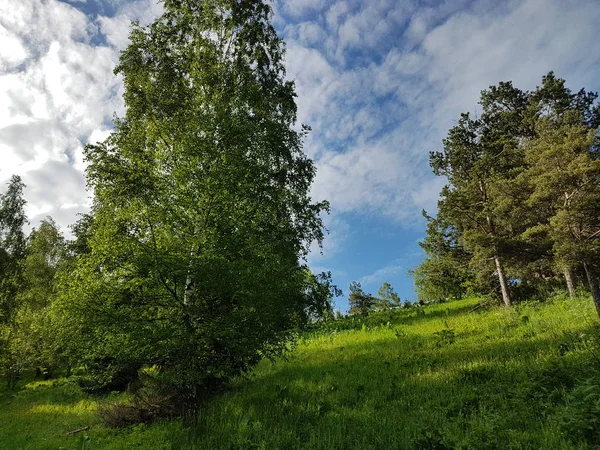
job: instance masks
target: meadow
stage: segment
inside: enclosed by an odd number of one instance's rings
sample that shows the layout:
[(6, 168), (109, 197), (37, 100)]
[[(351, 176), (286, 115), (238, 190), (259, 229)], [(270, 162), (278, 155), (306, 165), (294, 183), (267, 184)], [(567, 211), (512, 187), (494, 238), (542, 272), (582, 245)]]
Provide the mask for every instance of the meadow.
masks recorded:
[(484, 306), (478, 298), (370, 314), (367, 318), (348, 318), (328, 323), (302, 335), (284, 360), (264, 361), (246, 377), (237, 378), (227, 389), (204, 404), (195, 426), (187, 428), (178, 419), (115, 429), (104, 425), (97, 408), (129, 400), (126, 393), (99, 397), (83, 393), (73, 379), (22, 381), (14, 392), (0, 387), (0, 450), (85, 449), (93, 450), (124, 449), (362, 449), (582, 449), (600, 447), (600, 340), (597, 316), (590, 298), (571, 299), (558, 295), (543, 302), (520, 303), (512, 309)]

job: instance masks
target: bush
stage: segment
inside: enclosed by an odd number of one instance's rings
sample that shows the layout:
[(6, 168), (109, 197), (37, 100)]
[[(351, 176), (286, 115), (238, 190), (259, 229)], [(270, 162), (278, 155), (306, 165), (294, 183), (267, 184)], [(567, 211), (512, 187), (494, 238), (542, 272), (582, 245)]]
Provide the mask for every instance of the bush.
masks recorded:
[(583, 440), (591, 446), (595, 446), (600, 445), (600, 380), (597, 378), (590, 378), (578, 384), (567, 396), (565, 404), (557, 413), (556, 416), (560, 429), (574, 441)]

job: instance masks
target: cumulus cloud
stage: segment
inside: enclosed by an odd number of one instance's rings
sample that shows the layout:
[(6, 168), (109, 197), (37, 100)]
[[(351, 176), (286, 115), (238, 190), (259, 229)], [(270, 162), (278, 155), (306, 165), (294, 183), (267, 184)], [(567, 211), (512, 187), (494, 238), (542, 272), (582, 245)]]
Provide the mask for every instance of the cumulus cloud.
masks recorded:
[[(307, 146), (317, 162), (318, 174), (313, 191), (315, 197), (330, 199), (334, 212), (342, 214), (372, 214), (393, 218), (401, 227), (421, 224), (420, 209), (435, 210), (437, 196), (444, 182), (431, 174), (427, 161), (429, 151), (440, 148), (442, 139), (462, 111), (476, 110), (480, 90), (501, 80), (512, 80), (525, 89), (533, 89), (547, 71), (554, 70), (574, 87), (599, 88), (600, 80), (596, 74), (600, 61), (600, 48), (595, 44), (600, 13), (600, 4), (591, 0), (515, 0), (501, 4), (485, 0), (443, 2), (434, 8), (405, 2), (383, 1), (376, 4), (346, 0), (333, 3), (315, 21), (314, 17), (286, 29), (289, 46), (289, 75), (297, 81), (300, 119), (312, 125), (314, 132)], [(327, 38), (317, 47), (299, 31), (316, 27), (326, 30)], [(365, 57), (365, 49), (371, 51), (371, 57)]]
[(362, 277), (359, 282), (366, 285), (371, 284), (378, 284), (384, 281), (388, 281), (390, 277), (394, 277), (405, 272), (407, 268), (402, 265), (400, 260), (396, 260), (390, 264), (381, 268), (370, 274)]
[(151, 15), (160, 13), (160, 6), (154, 6), (151, 0), (140, 1), (128, 5), (115, 17), (89, 16), (70, 4), (54, 0), (6, 0), (0, 3), (0, 102), (0, 149), (3, 159), (0, 169), (0, 184), (4, 185), (12, 174), (21, 175), (26, 185), (27, 212), (33, 226), (46, 215), (52, 215), (64, 230), (76, 220), (77, 213), (84, 212), (89, 208), (89, 193), (85, 191), (83, 145), (105, 139), (110, 131), (113, 114), (123, 115), (122, 81), (112, 73), (118, 61), (119, 52), (127, 43), (128, 28), (131, 19), (151, 20)]
[(295, 1), (280, 0), (278, 3), (279, 6), (284, 13), (292, 16), (293, 17), (298, 17), (308, 13), (314, 11), (322, 10), (324, 6), (329, 3), (325, 0), (293, 0)]
[(118, 49), (123, 49), (129, 44), (129, 29), (131, 22), (130, 18), (123, 14), (114, 17), (108, 17), (102, 16), (98, 18), (101, 30), (105, 37), (108, 44)]
[[(600, 48), (596, 45), (600, 6), (596, 0), (513, 0), (506, 2), (459, 0), (412, 2), (393, 0), (370, 2), (355, 0), (309, 0), (287, 1), (274, 1), (275, 22), (287, 43), (288, 78), (296, 80), (299, 120), (313, 126), (304, 149), (316, 160), (318, 172), (312, 195), (317, 199), (330, 199), (333, 213), (328, 220), (332, 234), (325, 242), (324, 257), (315, 257), (315, 264), (336, 253), (351, 233), (353, 215), (372, 215), (389, 219), (399, 226), (410, 227), (421, 224), (420, 209), (435, 209), (437, 195), (444, 181), (432, 176), (427, 163), (428, 151), (440, 148), (442, 137), (462, 111), (475, 109), (481, 88), (508, 79), (525, 88), (533, 88), (546, 71), (553, 69), (574, 87), (600, 88)], [(104, 139), (110, 131), (112, 113), (123, 114), (122, 81), (112, 73), (121, 49), (127, 45), (130, 20), (148, 23), (162, 12), (162, 6), (153, 0), (75, 0), (68, 3), (55, 0), (3, 0), (0, 4), (0, 142), (0, 183), (4, 183), (13, 172), (21, 174), (28, 186), (29, 213), (34, 218), (51, 213), (64, 226), (72, 221), (75, 211), (86, 209), (90, 195), (84, 190), (82, 149), (85, 143)], [(99, 14), (83, 14), (94, 5)]]
[(14, 68), (23, 62), (28, 55), (22, 41), (18, 37), (11, 35), (5, 27), (0, 25), (0, 42), (2, 42), (2, 46), (0, 48), (0, 70), (5, 71)]

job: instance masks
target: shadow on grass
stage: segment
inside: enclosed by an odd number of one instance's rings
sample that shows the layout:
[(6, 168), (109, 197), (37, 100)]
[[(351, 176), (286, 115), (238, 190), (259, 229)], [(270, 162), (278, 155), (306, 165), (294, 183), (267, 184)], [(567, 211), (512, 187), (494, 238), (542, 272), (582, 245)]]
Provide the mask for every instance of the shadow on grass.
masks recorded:
[[(364, 342), (311, 350), (310, 355), (277, 366), (208, 404), (198, 426), (192, 431), (190, 441), (202, 448), (298, 448), (316, 449), (337, 448), (408, 448), (585, 448), (567, 441), (561, 431), (551, 424), (539, 427), (578, 379), (596, 372), (590, 354), (578, 347), (575, 336), (566, 334), (550, 337), (518, 338), (506, 342), (466, 340), (439, 345), (431, 338), (413, 335), (381, 341), (366, 352)], [(596, 332), (596, 327), (580, 329), (581, 334)]]

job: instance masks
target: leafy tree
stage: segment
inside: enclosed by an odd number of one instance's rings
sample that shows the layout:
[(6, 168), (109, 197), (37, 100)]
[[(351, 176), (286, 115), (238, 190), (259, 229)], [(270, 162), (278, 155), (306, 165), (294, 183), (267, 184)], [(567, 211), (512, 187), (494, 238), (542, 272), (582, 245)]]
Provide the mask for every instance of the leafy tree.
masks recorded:
[(324, 272), (315, 275), (307, 269), (307, 283), (305, 291), (307, 298), (306, 318), (303, 322), (330, 320), (334, 318), (333, 301), (334, 297), (338, 297), (344, 294), (332, 281), (332, 277), (330, 272)]
[(24, 184), (19, 176), (13, 175), (10, 180), (6, 192), (0, 196), (0, 323), (8, 323), (17, 305), (17, 296), (21, 282), (21, 269), (20, 264), (25, 255), (26, 249), (26, 239), (23, 228), (27, 221), (24, 208), (26, 203), (23, 196)]
[(21, 263), (25, 255), (26, 245), (26, 240), (23, 228), (27, 221), (24, 210), (26, 202), (23, 197), (24, 184), (19, 176), (13, 175), (10, 180), (6, 192), (0, 196), (0, 369), (6, 377), (10, 388), (14, 387), (20, 377), (23, 370), (23, 363), (20, 359), (16, 358), (13, 350), (17, 342), (14, 327), (16, 314), (18, 307), (18, 295), (23, 283)]
[(306, 293), (306, 268), (302, 263), (311, 242), (322, 240), (323, 228), (319, 213), (327, 209), (327, 203), (312, 203), (308, 193), (316, 171), (312, 162), (302, 151), (302, 141), (307, 129), (297, 132), (294, 84), (285, 80), (284, 47), (270, 23), (271, 8), (263, 2), (165, 0), (165, 13), (147, 28), (134, 25), (130, 35), (131, 45), (123, 51), (116, 72), (124, 76), (126, 115), (115, 123), (116, 131), (103, 143), (86, 147), (88, 185), (94, 190), (93, 221), (89, 228), (89, 253), (82, 252), (67, 293), (60, 303), (70, 326), (77, 327), (81, 360), (104, 385), (125, 384), (143, 367), (155, 367), (154, 378), (159, 389), (176, 397), (186, 413), (194, 411), (202, 397), (234, 375), (247, 370), (264, 357), (283, 352), (294, 328), (303, 324), (312, 300)]
[(22, 263), (23, 277), (23, 287), (20, 296), (20, 303), (28, 305), (35, 309), (40, 309), (48, 305), (55, 288), (55, 279), (61, 263), (66, 259), (66, 242), (58, 226), (50, 216), (46, 219), (42, 220), (39, 227), (32, 230), (28, 239), (25, 258)]
[(376, 298), (371, 295), (364, 292), (359, 282), (352, 282), (349, 287), (350, 292), (348, 301), (350, 306), (349, 313), (352, 314), (356, 314), (367, 315), (373, 308), (377, 304)]
[(10, 323), (5, 326), (4, 334), (3, 365), (9, 378), (9, 385), (14, 386), (25, 371), (36, 369), (37, 374), (49, 375), (59, 364), (57, 335), (52, 328), (48, 314), (49, 307), (56, 293), (57, 274), (66, 255), (65, 241), (58, 227), (49, 216), (42, 221), (39, 227), (32, 230), (26, 244), (25, 256), (20, 262), (19, 267), (21, 278), (14, 307), (12, 308)]
[(32, 230), (27, 241), (26, 255), (22, 263), (23, 283), (19, 296), (19, 306), (13, 332), (18, 336), (18, 342), (14, 342), (12, 350), (16, 358), (20, 360), (25, 367), (35, 368), (38, 374), (50, 375), (54, 369), (58, 367), (60, 358), (59, 351), (61, 344), (57, 339), (60, 334), (55, 332), (51, 324), (49, 313), (50, 307), (56, 295), (58, 280), (58, 274), (68, 257), (65, 240), (58, 226), (50, 216), (40, 222), (39, 227)]
[(74, 239), (68, 242), (67, 245), (68, 251), (75, 257), (91, 253), (90, 240), (93, 235), (93, 231), (92, 227), (94, 218), (92, 214), (81, 214), (79, 219), (74, 224), (70, 226)]
[(460, 267), (457, 269), (454, 262), (447, 259), (439, 258), (432, 258), (426, 257), (420, 265), (409, 272), (413, 278), (418, 299), (425, 302), (433, 301), (450, 298), (460, 298), (466, 293), (467, 289), (461, 279)]

